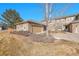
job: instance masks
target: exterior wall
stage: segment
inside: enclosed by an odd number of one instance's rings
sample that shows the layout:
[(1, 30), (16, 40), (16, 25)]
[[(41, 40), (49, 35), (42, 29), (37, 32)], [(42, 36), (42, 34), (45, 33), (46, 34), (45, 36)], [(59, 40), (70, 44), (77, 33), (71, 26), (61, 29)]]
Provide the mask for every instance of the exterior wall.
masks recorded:
[(37, 24), (35, 25), (29, 24), (29, 32), (36, 33), (40, 33), (44, 31), (44, 27), (42, 26), (38, 26)]
[(28, 28), (29, 30), (27, 31), (32, 32), (33, 32), (32, 27), (32, 25), (30, 24), (28, 24)]
[(32, 29), (33, 33), (38, 33), (43, 32), (43, 27), (33, 26)]
[(74, 19), (76, 17), (68, 17), (67, 19), (66, 17), (65, 23), (67, 24), (71, 23)]
[(72, 32), (73, 28), (72, 30), (72, 24), (69, 24), (68, 27), (68, 31), (71, 32)]
[(39, 26), (36, 24), (32, 25), (34, 24), (25, 23), (23, 24), (16, 25), (16, 31), (28, 31), (34, 33), (40, 33), (44, 31), (44, 27), (43, 26)]
[[(55, 19), (51, 20), (52, 21), (48, 23), (48, 30), (50, 31), (54, 31), (61, 30), (59, 31), (65, 30), (65, 25), (68, 25), (69, 24), (74, 20), (75, 16), (71, 16), (73, 17), (68, 17), (59, 19)], [(45, 22), (45, 21), (41, 23), (43, 24), (47, 23)]]
[(76, 23), (72, 24), (72, 32), (75, 33), (79, 33), (79, 23)]
[(0, 32), (2, 29), (2, 27), (0, 27)]
[(28, 31), (29, 30), (28, 27), (28, 23), (23, 23), (25, 24), (20, 24), (16, 25), (16, 31)]

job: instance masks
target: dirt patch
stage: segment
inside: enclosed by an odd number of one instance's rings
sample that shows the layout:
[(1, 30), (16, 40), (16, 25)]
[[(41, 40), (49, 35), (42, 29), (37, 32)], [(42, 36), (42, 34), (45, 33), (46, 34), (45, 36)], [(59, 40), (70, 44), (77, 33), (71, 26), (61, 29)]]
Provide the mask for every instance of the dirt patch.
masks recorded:
[(12, 34), (22, 35), (23, 36), (27, 37), (31, 40), (35, 42), (54, 42), (52, 41), (56, 40), (53, 36), (49, 35), (50, 36), (46, 37), (46, 34), (43, 34), (39, 35), (41, 34), (36, 34), (24, 31), (20, 31), (18, 32), (12, 32)]

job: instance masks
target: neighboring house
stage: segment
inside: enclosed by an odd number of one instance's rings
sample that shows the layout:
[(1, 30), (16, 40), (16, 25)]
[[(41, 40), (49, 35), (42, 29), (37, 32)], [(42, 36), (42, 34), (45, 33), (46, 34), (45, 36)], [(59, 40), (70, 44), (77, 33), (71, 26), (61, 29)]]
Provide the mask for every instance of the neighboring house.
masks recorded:
[[(48, 30), (51, 31), (64, 31), (73, 32), (75, 31), (71, 30), (71, 25), (70, 27), (71, 24), (69, 23), (72, 23), (74, 21), (75, 22), (77, 18), (79, 18), (79, 17), (77, 17), (75, 16), (79, 16), (79, 14), (75, 14), (77, 15), (68, 16), (59, 18), (57, 18), (47, 21), (49, 22), (48, 25)], [(43, 21), (42, 24), (46, 25), (46, 21)], [(75, 24), (77, 24), (76, 22)], [(78, 20), (79, 20), (79, 19), (78, 19)]]
[(74, 21), (69, 24), (70, 32), (77, 33), (79, 33), (79, 20), (76, 20)]
[(31, 21), (23, 21), (25, 22), (21, 22), (17, 24), (16, 25), (16, 29), (14, 30), (19, 31), (26, 31), (34, 33), (40, 33), (44, 31), (44, 25)]

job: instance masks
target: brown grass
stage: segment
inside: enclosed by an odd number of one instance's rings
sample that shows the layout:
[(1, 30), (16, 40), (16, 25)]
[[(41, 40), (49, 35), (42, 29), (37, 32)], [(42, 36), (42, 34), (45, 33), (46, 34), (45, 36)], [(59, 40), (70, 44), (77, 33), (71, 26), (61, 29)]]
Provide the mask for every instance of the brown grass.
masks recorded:
[(5, 56), (9, 55), (13, 55), (11, 56), (16, 55), (14, 56), (21, 55), (43, 55), (41, 56), (46, 55), (79, 55), (79, 43), (69, 41), (63, 40), (56, 40), (52, 43), (47, 43), (39, 42), (35, 42), (31, 41), (28, 37), (20, 36), (22, 35), (17, 35), (6, 33), (0, 33), (0, 55), (7, 55)]

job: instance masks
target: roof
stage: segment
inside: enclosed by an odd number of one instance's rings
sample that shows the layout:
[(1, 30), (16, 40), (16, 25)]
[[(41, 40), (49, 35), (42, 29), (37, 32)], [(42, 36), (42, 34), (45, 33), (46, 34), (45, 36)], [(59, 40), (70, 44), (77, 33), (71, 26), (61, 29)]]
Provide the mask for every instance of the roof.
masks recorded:
[(44, 25), (43, 24), (31, 21), (22, 21), (24, 22), (20, 22), (15, 25), (17, 25), (27, 23), (31, 24), (35, 24), (43, 26), (46, 26)]
[[(54, 18), (53, 19), (57, 20), (66, 18), (71, 17), (73, 17), (79, 15), (79, 13), (76, 14), (67, 16), (66, 16)], [(44, 19), (43, 21), (45, 21)]]
[(75, 20), (71, 22), (71, 24), (75, 23), (79, 23), (79, 20)]
[(65, 16), (57, 18), (53, 18), (56, 19), (64, 19), (65, 18), (77, 16), (79, 14), (73, 14), (75, 15)]

